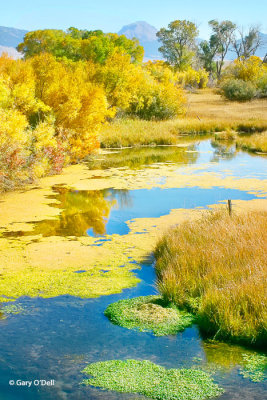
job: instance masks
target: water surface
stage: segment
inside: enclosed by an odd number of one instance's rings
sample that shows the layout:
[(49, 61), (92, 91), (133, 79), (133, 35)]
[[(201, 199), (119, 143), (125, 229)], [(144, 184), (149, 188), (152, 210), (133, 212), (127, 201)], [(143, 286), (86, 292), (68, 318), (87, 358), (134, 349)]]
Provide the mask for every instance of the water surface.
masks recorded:
[[(169, 368), (191, 367), (196, 366), (214, 371), (214, 379), (226, 391), (220, 398), (224, 400), (262, 400), (266, 392), (266, 383), (255, 383), (241, 376), (239, 364), (243, 354), (252, 351), (238, 346), (221, 344), (213, 345), (202, 338), (197, 326), (193, 326), (174, 336), (156, 337), (148, 332), (143, 333), (130, 330), (111, 324), (103, 313), (108, 304), (120, 299), (144, 295), (156, 294), (155, 279), (152, 256), (149, 261), (134, 272), (141, 278), (141, 282), (134, 288), (124, 290), (121, 294), (100, 297), (95, 299), (82, 299), (67, 295), (48, 299), (22, 297), (13, 304), (20, 304), (24, 312), (0, 320), (0, 400), (88, 400), (130, 400), (145, 399), (141, 396), (117, 393), (79, 385), (84, 377), (81, 371), (87, 363), (112, 359), (146, 359)], [(162, 188), (152, 186), (148, 189), (122, 190), (110, 188), (102, 190), (73, 190), (62, 185), (53, 187), (51, 207), (57, 207), (60, 211), (58, 218), (33, 223), (33, 231), (27, 232), (13, 230), (3, 234), (12, 238), (19, 236), (40, 234), (44, 237), (61, 236), (101, 236), (104, 241), (107, 235), (117, 234), (124, 235), (129, 232), (128, 221), (140, 218), (158, 217), (169, 214), (172, 209), (202, 207), (221, 202), (227, 199), (248, 200), (256, 199), (256, 195), (244, 190), (229, 189), (221, 187), (204, 188), (196, 187)], [(266, 179), (266, 158), (236, 151), (234, 148), (203, 141), (179, 149), (167, 148), (143, 149), (139, 154), (137, 150), (122, 150), (119, 154), (112, 152), (101, 160), (95, 161), (96, 174), (94, 179), (98, 179), (97, 168), (111, 169), (116, 172), (116, 168), (125, 168), (125, 174), (138, 174), (139, 169), (159, 168), (167, 164), (188, 173), (187, 167), (198, 164), (201, 168), (189, 173), (213, 172), (226, 176), (230, 175), (240, 178), (249, 178)], [(55, 387), (23, 387), (9, 386), (8, 381), (19, 379), (25, 380), (44, 379), (55, 379)], [(82, 274), (83, 270), (77, 271)]]

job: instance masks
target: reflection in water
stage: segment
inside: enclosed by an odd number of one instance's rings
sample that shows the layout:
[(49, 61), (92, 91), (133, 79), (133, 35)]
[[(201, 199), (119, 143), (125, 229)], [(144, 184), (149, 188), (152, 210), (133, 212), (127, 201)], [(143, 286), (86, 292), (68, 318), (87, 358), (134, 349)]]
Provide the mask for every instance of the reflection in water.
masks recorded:
[(172, 209), (203, 207), (228, 199), (253, 200), (256, 196), (245, 191), (215, 187), (211, 189), (205, 189), (197, 187), (171, 188), (158, 188), (129, 190), (107, 189), (97, 191), (91, 190), (73, 190), (63, 187), (54, 187), (55, 195), (49, 197), (57, 200), (58, 204), (52, 203), (51, 206), (62, 209), (62, 211), (57, 219), (49, 219), (34, 223), (34, 229), (30, 231), (5, 232), (1, 235), (5, 237), (28, 236), (41, 235), (45, 237), (54, 236), (74, 236), (78, 237), (83, 235), (98, 236), (117, 234), (122, 235), (129, 233), (128, 221), (138, 218), (157, 218), (163, 215), (168, 215)]
[(211, 162), (218, 162), (222, 159), (226, 160), (230, 160), (234, 159), (237, 153), (236, 147), (235, 144), (227, 142), (221, 142), (214, 140), (211, 141), (211, 146), (214, 150), (213, 155)]
[(89, 169), (100, 169), (126, 167), (133, 169), (137, 169), (143, 166), (151, 165), (157, 163), (164, 163), (166, 162), (186, 165), (189, 164), (194, 164), (197, 160), (198, 156), (198, 152), (186, 152), (185, 150), (195, 151), (197, 146), (184, 143), (185, 147), (160, 146), (128, 149), (123, 149), (119, 151), (114, 151), (110, 150), (107, 154), (95, 157), (88, 161)]
[(219, 366), (230, 370), (237, 365), (242, 365), (243, 361), (243, 357), (244, 353), (247, 354), (255, 354), (255, 351), (245, 349), (245, 348), (237, 345), (220, 342), (212, 341), (203, 341), (203, 349), (205, 354), (206, 360), (209, 363), (215, 364)]

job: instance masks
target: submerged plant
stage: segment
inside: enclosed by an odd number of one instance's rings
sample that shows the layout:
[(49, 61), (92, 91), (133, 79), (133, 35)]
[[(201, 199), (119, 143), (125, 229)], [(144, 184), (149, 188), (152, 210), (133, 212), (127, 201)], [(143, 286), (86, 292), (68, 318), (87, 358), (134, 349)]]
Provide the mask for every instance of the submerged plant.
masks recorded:
[(266, 379), (267, 359), (267, 357), (263, 355), (255, 354), (243, 354), (243, 363), (242, 367), (240, 371), (241, 375), (245, 378), (248, 378), (254, 382), (260, 382)]
[(214, 383), (209, 374), (199, 370), (187, 369), (166, 369), (149, 361), (125, 360), (127, 361), (115, 360), (99, 362), (88, 365), (82, 372), (93, 377), (83, 381), (84, 384), (127, 393), (137, 393), (158, 400), (203, 400), (220, 395), (224, 391)]
[(3, 313), (4, 317), (7, 315), (17, 314), (21, 313), (25, 311), (23, 307), (19, 304), (8, 304), (4, 306), (3, 305), (0, 311)]
[(135, 328), (141, 331), (151, 330), (156, 336), (160, 336), (172, 334), (175, 334), (180, 331), (189, 326), (193, 323), (194, 319), (193, 315), (187, 312), (179, 310), (175, 305), (166, 305), (160, 296), (143, 296), (131, 299), (121, 300), (108, 306), (104, 313), (113, 323), (129, 329), (133, 329)]

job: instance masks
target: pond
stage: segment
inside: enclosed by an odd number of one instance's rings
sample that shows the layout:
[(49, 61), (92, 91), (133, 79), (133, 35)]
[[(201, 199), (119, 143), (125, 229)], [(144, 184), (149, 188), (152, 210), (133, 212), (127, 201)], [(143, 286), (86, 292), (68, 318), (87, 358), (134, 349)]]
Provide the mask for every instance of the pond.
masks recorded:
[[(6, 313), (6, 317), (0, 320), (0, 400), (31, 400), (70, 399), (76, 400), (91, 399), (116, 400), (145, 399), (141, 396), (106, 391), (80, 384), (84, 377), (81, 371), (88, 363), (113, 359), (145, 359), (169, 368), (191, 367), (195, 366), (212, 372), (214, 379), (226, 391), (220, 398), (224, 400), (259, 400), (264, 398), (266, 387), (264, 382), (254, 382), (242, 375), (241, 366), (243, 354), (256, 354), (255, 350), (222, 343), (213, 343), (203, 338), (195, 325), (174, 336), (156, 337), (148, 332), (138, 332), (112, 325), (103, 313), (109, 304), (120, 299), (157, 293), (153, 266), (152, 245), (148, 240), (154, 229), (171, 226), (177, 222), (175, 210), (197, 211), (219, 204), (225, 207), (225, 200), (232, 199), (235, 208), (244, 204), (258, 205), (266, 199), (266, 158), (237, 151), (233, 146), (219, 145), (208, 140), (199, 140), (177, 148), (124, 149), (118, 152), (111, 151), (89, 162), (89, 176), (86, 171), (77, 181), (68, 184), (66, 175), (48, 181), (49, 190), (45, 191), (40, 198), (46, 206), (45, 213), (37, 219), (33, 201), (28, 218), (22, 221), (14, 212), (7, 224), (1, 223), (2, 241), (13, 249), (23, 242), (30, 249), (35, 246), (65, 240), (71, 252), (73, 243), (81, 243), (80, 252), (85, 247), (100, 252), (115, 243), (138, 240), (138, 246), (146, 245), (147, 257), (140, 257), (130, 252), (126, 254), (133, 274), (141, 281), (108, 295), (95, 298), (82, 298), (67, 294), (54, 297), (46, 296), (21, 296), (11, 304), (19, 307), (19, 313)], [(18, 379), (26, 381), (53, 379), (56, 383), (52, 386), (11, 387), (8, 381)], [(72, 270), (82, 277), (87, 270), (87, 265), (78, 261)], [(48, 254), (38, 253), (37, 258), (43, 257), (48, 269), (51, 259)], [(21, 199), (30, 194), (39, 195), (38, 188), (21, 194)], [(7, 214), (12, 205), (12, 197), (8, 203), (3, 199)], [(20, 253), (15, 253), (14, 259), (8, 262), (19, 263)], [(53, 247), (54, 257), (61, 256), (56, 253), (60, 247)], [(0, 255), (3, 266), (5, 262), (3, 251)], [(38, 265), (42, 260), (28, 259)], [(107, 277), (103, 284), (108, 284), (109, 276), (107, 272)], [(28, 249), (24, 257), (30, 257)], [(49, 216), (50, 209), (56, 213)]]

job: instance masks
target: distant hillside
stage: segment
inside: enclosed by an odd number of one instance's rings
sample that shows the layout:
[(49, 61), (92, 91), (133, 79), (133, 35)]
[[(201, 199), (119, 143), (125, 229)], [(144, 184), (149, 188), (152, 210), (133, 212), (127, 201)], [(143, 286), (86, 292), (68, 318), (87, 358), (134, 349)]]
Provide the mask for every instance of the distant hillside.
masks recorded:
[(7, 27), (0, 26), (0, 56), (3, 52), (7, 53), (13, 58), (18, 59), (16, 58), (20, 58), (23, 56), (18, 52), (17, 52), (16, 48), (19, 43), (23, 41), (24, 36), (28, 31), (24, 30)]
[(7, 27), (0, 26), (0, 45), (3, 46), (11, 47), (15, 48), (19, 43), (23, 41), (24, 35), (29, 31), (24, 30)]
[(128, 39), (137, 38), (141, 44), (144, 48), (145, 52), (145, 60), (153, 60), (162, 59), (162, 56), (158, 49), (161, 46), (157, 39), (156, 34), (158, 30), (156, 28), (144, 21), (139, 21), (125, 26), (117, 33), (125, 35)]

